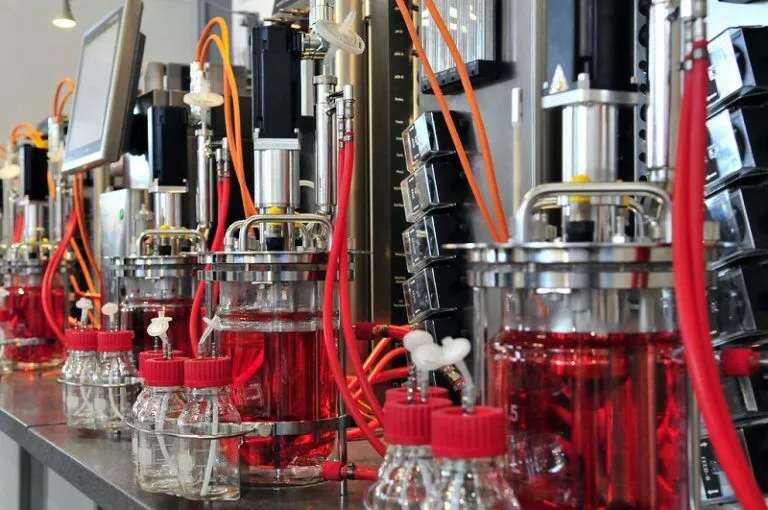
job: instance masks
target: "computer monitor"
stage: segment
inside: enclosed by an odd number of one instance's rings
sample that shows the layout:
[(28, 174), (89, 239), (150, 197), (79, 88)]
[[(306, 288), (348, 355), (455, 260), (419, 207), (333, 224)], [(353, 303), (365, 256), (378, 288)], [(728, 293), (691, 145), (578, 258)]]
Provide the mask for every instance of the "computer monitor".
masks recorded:
[(136, 94), (143, 50), (144, 37), (140, 32), (143, 5), (141, 0), (125, 0), (124, 4), (90, 29), (84, 36), (77, 78), (72, 114), (68, 130), (63, 173), (75, 173), (116, 161), (124, 151), (124, 145), (133, 102)]

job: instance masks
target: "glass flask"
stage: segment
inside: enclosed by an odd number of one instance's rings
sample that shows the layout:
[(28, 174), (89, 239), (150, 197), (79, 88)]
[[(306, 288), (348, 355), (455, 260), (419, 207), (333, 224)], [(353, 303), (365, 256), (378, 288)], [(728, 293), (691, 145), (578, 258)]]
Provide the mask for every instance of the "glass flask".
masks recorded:
[[(214, 436), (232, 432), (242, 421), (231, 397), (229, 387), (232, 382), (232, 362), (229, 357), (189, 359), (184, 362), (184, 375), (187, 403), (178, 419), (178, 429), (181, 434), (191, 435)], [(180, 496), (194, 500), (237, 500), (240, 496), (240, 477), (239, 462), (236, 454), (241, 442), (240, 436), (218, 439), (184, 437), (179, 442), (178, 468), (180, 484)]]
[[(159, 432), (178, 432), (178, 419), (186, 406), (186, 395), (183, 387), (184, 381), (184, 358), (153, 358), (146, 361), (143, 369), (144, 389), (134, 405), (133, 410), (134, 423), (138, 429)], [(136, 466), (138, 483), (141, 489), (147, 492), (157, 493), (178, 494), (180, 490), (178, 471), (178, 458), (179, 438), (174, 436), (155, 434), (134, 429), (133, 433), (137, 438)]]
[(506, 428), (506, 418), (502, 409), (490, 407), (478, 407), (468, 412), (458, 406), (437, 410), (432, 413), (432, 451), (440, 473), (430, 494), (428, 509), (433, 510), (517, 510), (521, 508), (513, 490), (505, 478)]
[[(17, 343), (8, 345), (5, 354), (16, 366), (18, 370), (31, 371), (54, 367), (61, 364), (63, 357), (63, 346), (56, 340), (55, 335), (42, 312), (42, 292), (41, 287), (45, 264), (32, 267), (24, 266), (20, 273), (11, 275), (12, 281), (6, 303), (11, 313), (10, 330)], [(59, 328), (65, 329), (65, 293), (57, 276), (52, 291), (52, 301), (53, 313), (59, 323)]]
[(121, 304), (121, 327), (134, 333), (134, 356), (138, 356), (140, 351), (156, 349), (156, 338), (149, 335), (146, 330), (152, 319), (161, 314), (172, 319), (169, 324), (168, 336), (174, 349), (180, 351), (187, 357), (191, 351), (189, 343), (189, 317), (193, 300), (194, 279), (190, 276), (151, 278), (130, 277), (124, 278), (125, 297)]
[(133, 336), (130, 331), (100, 331), (98, 335), (98, 348), (100, 360), (100, 366), (99, 370), (92, 379), (93, 384), (99, 386), (95, 388), (94, 409), (96, 427), (100, 430), (110, 433), (118, 433), (127, 429), (127, 425), (123, 422), (123, 417), (129, 416), (139, 391), (138, 378), (138, 373), (132, 358)]
[(385, 406), (384, 429), (385, 438), (389, 443), (384, 460), (379, 469), (377, 481), (368, 490), (364, 499), (365, 510), (427, 510), (429, 494), (437, 478), (438, 470), (433, 458), (430, 444), (431, 438), (431, 414), (434, 410), (451, 406), (451, 401), (443, 398), (433, 398), (425, 402), (410, 402), (403, 400), (388, 400)]
[(670, 510), (687, 508), (687, 381), (675, 311), (669, 246), (604, 246), (598, 245), (563, 247), (535, 247), (527, 255), (533, 262), (517, 287), (502, 289), (502, 328), (490, 342), (490, 393), (493, 404), (506, 410), (509, 430), (507, 474), (523, 509), (649, 509)]
[[(243, 480), (250, 485), (304, 485), (322, 482), (322, 464), (332, 452), (336, 435), (335, 428), (327, 424), (338, 417), (337, 394), (323, 342), (322, 315), (322, 281), (274, 282), (270, 283), (226, 281), (220, 283), (220, 304), (217, 312), (223, 329), (219, 334), (220, 349), (233, 360), (233, 399), (244, 422), (272, 423), (274, 433), (266, 437), (247, 437), (239, 452), (244, 466)], [(304, 428), (292, 431), (297, 424)]]
[(93, 375), (98, 373), (100, 366), (99, 357), (97, 351), (97, 332), (90, 329), (81, 330), (69, 329), (65, 332), (68, 351), (68, 357), (63, 365), (61, 378), (66, 383), (62, 385), (64, 413), (68, 427), (83, 430), (95, 430), (94, 404), (95, 388), (89, 385), (92, 380)]

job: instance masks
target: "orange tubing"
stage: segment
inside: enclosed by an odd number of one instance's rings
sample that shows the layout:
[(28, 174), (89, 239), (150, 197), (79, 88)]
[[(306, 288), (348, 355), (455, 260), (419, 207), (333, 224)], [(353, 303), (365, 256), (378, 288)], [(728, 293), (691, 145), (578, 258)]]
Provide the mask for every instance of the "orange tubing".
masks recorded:
[(497, 242), (507, 242), (509, 237), (502, 234), (506, 229), (500, 231), (495, 224), (489, 211), (473, 171), (463, 144), (450, 112), (450, 108), (441, 88), (436, 75), (429, 61), (410, 12), (404, 0), (395, 0), (405, 23), (417, 54), (433, 90), (436, 99), (443, 115), (463, 169), (484, 222), (490, 233), (493, 240)]
[(494, 208), (500, 228), (500, 233), (505, 239), (509, 239), (509, 232), (505, 213), (499, 190), (489, 141), (486, 129), (471, 80), (462, 56), (451, 34), (433, 0), (425, 0), (432, 19), (446, 44), (456, 66), (472, 115), (480, 143), (483, 160), (492, 198)]
[(367, 372), (376, 361), (386, 348), (392, 341), (392, 337), (386, 337), (376, 344), (376, 345), (368, 357), (365, 361), (363, 365), (364, 370)]
[[(73, 186), (73, 196), (74, 208), (76, 215), (78, 228), (85, 253), (87, 261), (93, 269), (99, 282), (102, 282), (102, 275), (91, 248), (90, 241), (86, 226), (84, 198), (83, 183), (83, 174), (75, 175)], [(89, 286), (90, 292), (97, 292), (97, 288)]]
[[(65, 77), (60, 80), (55, 90), (53, 102), (52, 114), (56, 121), (60, 122), (63, 109), (66, 103), (74, 93), (75, 89), (75, 84), (73, 80)], [(60, 102), (60, 95), (62, 90), (65, 85), (70, 88)]]

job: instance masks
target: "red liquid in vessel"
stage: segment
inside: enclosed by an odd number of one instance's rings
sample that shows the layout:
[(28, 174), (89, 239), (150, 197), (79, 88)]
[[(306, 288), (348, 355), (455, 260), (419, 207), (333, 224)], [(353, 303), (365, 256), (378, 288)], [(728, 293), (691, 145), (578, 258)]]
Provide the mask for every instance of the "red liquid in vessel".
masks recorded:
[[(288, 422), (321, 420), (338, 416), (336, 391), (323, 345), (322, 331), (252, 332), (223, 331), (220, 335), (223, 352), (233, 358), (233, 398), (244, 422), (255, 421)], [(247, 465), (244, 474), (247, 481), (253, 484), (303, 484), (321, 481), (321, 464), (331, 452), (335, 436), (335, 431), (299, 435), (261, 438), (248, 438), (240, 450), (241, 461)], [(241, 318), (250, 322), (279, 320), (283, 326), (290, 327), (292, 321), (307, 321), (312, 317), (308, 314), (287, 314), (279, 316), (249, 314)]]
[(129, 303), (123, 307), (122, 316), (122, 329), (134, 331), (134, 359), (138, 359), (138, 353), (145, 350), (152, 350), (157, 339), (149, 335), (146, 330), (152, 319), (158, 316), (160, 311), (164, 311), (164, 315), (173, 319), (169, 324), (168, 336), (172, 344), (172, 348), (182, 351), (188, 357), (190, 352), (189, 329), (189, 317), (192, 305), (192, 299), (156, 300), (148, 299), (138, 303)]
[(686, 399), (685, 368), (678, 352), (680, 342), (677, 333), (592, 335), (588, 333), (525, 333), (504, 331), (494, 339), (491, 353), (494, 402), (506, 410), (509, 421), (509, 446), (508, 475), (523, 510), (556, 509), (687, 509), (686, 463)]
[[(5, 350), (7, 358), (16, 363), (17, 368), (23, 370), (34, 370), (58, 365), (62, 360), (63, 346), (59, 344), (43, 313), (41, 287), (37, 286), (24, 286), (22, 287), (10, 287), (6, 305), (12, 312), (12, 318), (10, 322), (10, 328), (14, 337), (20, 339), (30, 339), (30, 345), (8, 345)], [(53, 312), (59, 323), (59, 328), (64, 329), (65, 306), (64, 293), (60, 287), (55, 287), (52, 292), (52, 300)]]

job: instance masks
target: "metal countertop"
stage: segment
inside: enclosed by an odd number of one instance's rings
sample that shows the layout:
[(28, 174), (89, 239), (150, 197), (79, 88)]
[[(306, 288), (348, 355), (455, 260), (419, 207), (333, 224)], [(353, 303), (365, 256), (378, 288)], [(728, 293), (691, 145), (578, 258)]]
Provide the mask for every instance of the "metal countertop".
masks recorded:
[[(291, 488), (279, 490), (243, 488), (242, 498), (236, 502), (193, 502), (170, 496), (148, 494), (140, 490), (134, 479), (130, 439), (116, 440), (98, 436), (86, 437), (64, 426), (60, 389), (56, 379), (59, 374), (53, 372), (44, 374), (31, 374), (15, 373), (4, 377), (0, 383), (0, 430), (11, 438), (43, 464), (56, 472), (103, 509), (192, 510), (196, 509), (229, 510), (272, 508), (289, 510), (362, 509), (362, 495), (370, 482), (349, 481), (347, 497), (340, 497), (340, 484), (330, 482), (311, 487)], [(349, 459), (362, 463), (374, 464), (376, 456), (366, 444), (358, 442), (349, 444)]]

